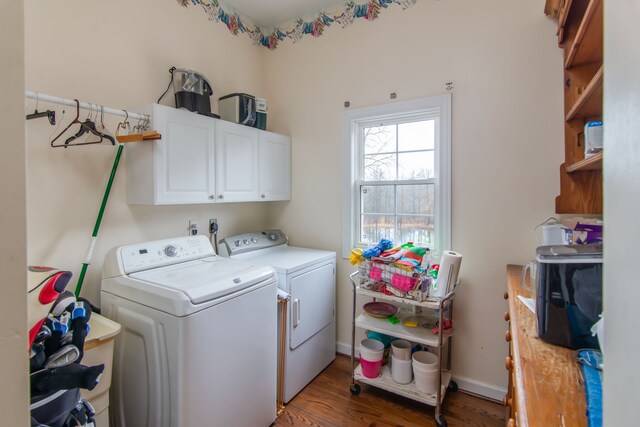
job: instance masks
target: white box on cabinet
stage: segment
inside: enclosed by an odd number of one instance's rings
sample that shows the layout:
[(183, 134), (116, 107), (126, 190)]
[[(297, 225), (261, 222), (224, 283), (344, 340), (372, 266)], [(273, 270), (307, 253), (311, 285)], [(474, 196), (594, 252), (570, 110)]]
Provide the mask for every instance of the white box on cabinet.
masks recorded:
[(130, 143), (126, 145), (127, 201), (132, 204), (186, 204), (214, 202), (216, 197), (215, 168), (215, 119), (190, 112), (156, 104), (152, 104), (141, 108), (140, 112), (151, 115), (151, 127), (159, 132), (162, 136), (161, 140)]

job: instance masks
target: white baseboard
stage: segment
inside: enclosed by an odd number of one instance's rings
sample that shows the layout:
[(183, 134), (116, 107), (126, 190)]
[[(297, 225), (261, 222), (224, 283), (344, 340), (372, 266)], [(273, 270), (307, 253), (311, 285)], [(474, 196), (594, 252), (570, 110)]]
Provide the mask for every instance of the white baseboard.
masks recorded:
[(507, 389), (496, 385), (483, 382), (474, 379), (454, 375), (452, 379), (457, 382), (459, 389), (463, 390), (467, 392), (493, 400), (501, 402), (506, 394)]
[(336, 345), (336, 349), (337, 353), (345, 355), (350, 357), (351, 355), (351, 346), (348, 344), (337, 342)]
[[(493, 400), (501, 402), (507, 391), (506, 388), (476, 380), (471, 378), (458, 376), (454, 375), (453, 378), (456, 382), (461, 390)], [(337, 342), (336, 347), (337, 352), (350, 357), (351, 355), (351, 346), (348, 344)]]

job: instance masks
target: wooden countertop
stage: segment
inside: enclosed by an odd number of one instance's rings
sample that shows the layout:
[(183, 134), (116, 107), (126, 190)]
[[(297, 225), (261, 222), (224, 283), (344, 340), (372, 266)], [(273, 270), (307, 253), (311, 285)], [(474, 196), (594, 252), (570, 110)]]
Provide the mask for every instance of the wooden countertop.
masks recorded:
[(582, 376), (580, 369), (575, 359), (573, 350), (546, 343), (537, 337), (536, 321), (534, 315), (516, 296), (531, 297), (530, 292), (521, 286), (522, 266), (508, 265), (508, 297), (515, 370), (515, 385), (517, 398), (518, 416), (517, 423), (519, 427), (530, 426), (534, 427), (541, 426), (549, 427), (560, 426), (575, 427), (588, 426), (586, 411), (586, 398)]

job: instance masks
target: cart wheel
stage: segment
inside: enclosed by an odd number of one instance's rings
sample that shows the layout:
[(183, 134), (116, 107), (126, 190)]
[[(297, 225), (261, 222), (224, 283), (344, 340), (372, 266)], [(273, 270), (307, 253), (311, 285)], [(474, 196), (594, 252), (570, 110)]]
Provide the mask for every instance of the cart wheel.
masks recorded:
[(451, 380), (448, 387), (448, 391), (453, 392), (457, 392), (458, 390), (458, 385), (455, 381)]
[(355, 384), (351, 384), (350, 389), (351, 394), (355, 396), (359, 395), (361, 391), (361, 388), (359, 384), (353, 383)]
[(438, 427), (447, 427), (447, 423), (446, 420), (442, 414), (439, 414), (438, 418), (436, 419), (436, 423)]

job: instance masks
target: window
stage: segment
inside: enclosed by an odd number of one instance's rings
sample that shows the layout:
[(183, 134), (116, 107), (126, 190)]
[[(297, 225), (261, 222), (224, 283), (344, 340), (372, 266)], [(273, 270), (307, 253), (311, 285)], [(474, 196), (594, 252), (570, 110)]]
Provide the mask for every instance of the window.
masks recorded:
[(347, 111), (345, 115), (345, 227), (343, 251), (346, 258), (353, 247), (368, 247), (376, 244), (382, 238), (387, 238), (397, 244), (411, 242), (427, 246), (436, 254), (450, 247), (450, 159), (451, 99), (449, 95), (446, 95), (387, 105)]

